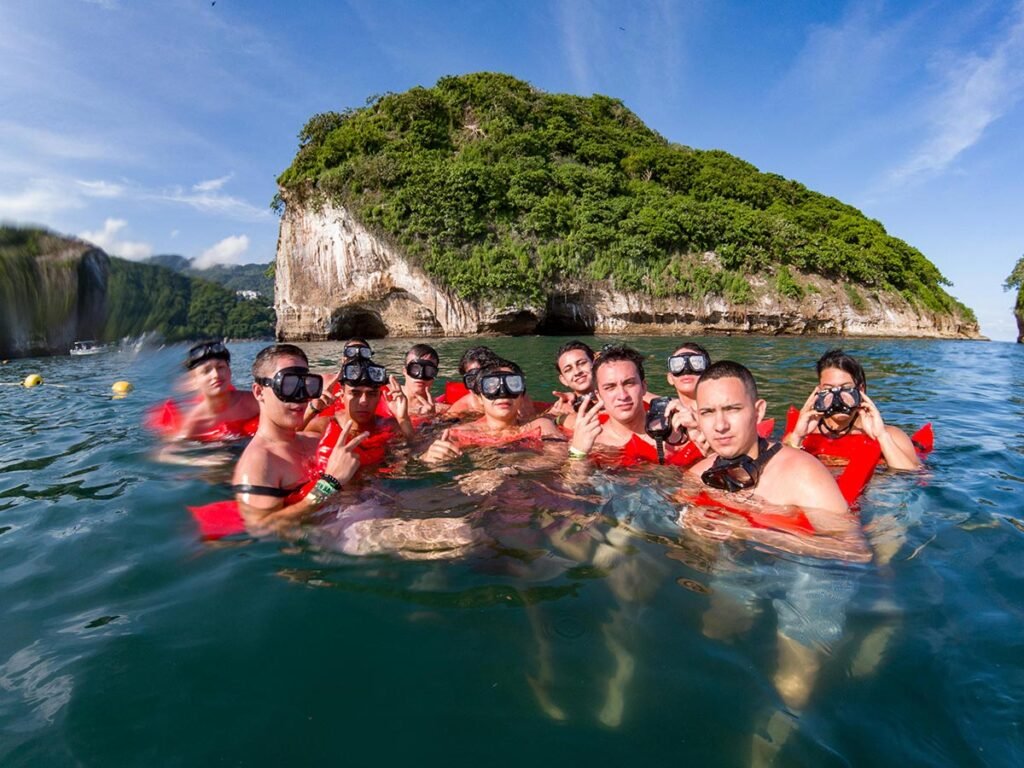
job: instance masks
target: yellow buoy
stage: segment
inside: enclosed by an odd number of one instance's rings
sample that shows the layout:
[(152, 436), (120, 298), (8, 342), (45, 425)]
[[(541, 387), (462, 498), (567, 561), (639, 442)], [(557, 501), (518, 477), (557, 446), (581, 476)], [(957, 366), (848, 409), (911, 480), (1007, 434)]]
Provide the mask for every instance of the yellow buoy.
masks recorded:
[(30, 374), (24, 379), (23, 386), (29, 388), (37, 386), (43, 384), (43, 378), (38, 374)]
[(123, 380), (115, 382), (112, 386), (112, 392), (117, 397), (124, 397), (133, 390), (133, 386), (130, 382)]

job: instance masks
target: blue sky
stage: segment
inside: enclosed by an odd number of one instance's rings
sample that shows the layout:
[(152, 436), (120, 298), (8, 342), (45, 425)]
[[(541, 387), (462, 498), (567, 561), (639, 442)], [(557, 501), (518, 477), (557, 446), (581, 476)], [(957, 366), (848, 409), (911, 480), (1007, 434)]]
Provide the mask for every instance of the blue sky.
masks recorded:
[(486, 70), (511, 73), (548, 92), (602, 93), (618, 98), (670, 141), (700, 148), (718, 148), (852, 204), (925, 253), (954, 284), (950, 291), (977, 311), (984, 333), (996, 339), (1015, 338), (1011, 295), (1000, 288), (1024, 246), (1024, 0), (960, 2), (611, 2), (555, 1), (454, 2), (202, 0), (3, 0), (0, 20), (0, 220), (40, 224), (92, 240), (113, 253), (135, 259), (158, 253), (181, 253), (207, 263), (269, 261), (275, 253), (278, 220), (269, 209), (277, 175), (291, 162), (304, 121), (317, 112), (361, 105), (373, 94), (432, 84), (443, 75)]

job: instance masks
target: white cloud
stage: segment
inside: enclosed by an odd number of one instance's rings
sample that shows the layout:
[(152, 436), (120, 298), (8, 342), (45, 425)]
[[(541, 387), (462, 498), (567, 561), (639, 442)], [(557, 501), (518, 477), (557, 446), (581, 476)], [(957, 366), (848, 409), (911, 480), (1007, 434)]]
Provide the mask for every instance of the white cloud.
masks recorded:
[(205, 269), (217, 264), (242, 264), (242, 256), (247, 252), (250, 242), (247, 235), (236, 235), (225, 238), (202, 253), (194, 262), (195, 268)]
[(270, 218), (272, 214), (269, 209), (260, 208), (232, 196), (207, 191), (189, 192), (180, 187), (173, 187), (163, 191), (150, 193), (145, 193), (142, 197), (159, 201), (183, 204), (200, 211), (245, 221), (260, 221)]
[(218, 191), (235, 175), (232, 173), (219, 178), (209, 180), (201, 181), (192, 186), (193, 191), (200, 192), (209, 192)]
[(125, 188), (123, 185), (100, 180), (92, 181), (78, 180), (76, 182), (86, 196), (102, 198), (117, 198), (122, 196), (125, 192)]
[(949, 65), (945, 73), (946, 84), (940, 95), (929, 107), (930, 121), (929, 134), (908, 159), (889, 174), (890, 183), (898, 184), (943, 171), (962, 153), (980, 140), (988, 126), (1014, 107), (1024, 94), (1024, 1), (1016, 6), (1015, 16), (1005, 35), (987, 56), (974, 54), (962, 58)]
[(53, 217), (57, 212), (72, 209), (81, 208), (85, 206), (79, 195), (65, 183), (54, 179), (30, 179), (22, 191), (9, 194), (0, 194), (0, 213), (5, 219), (24, 220), (43, 220)]
[(126, 220), (109, 218), (105, 222), (102, 230), (81, 232), (77, 237), (92, 243), (112, 255), (132, 260), (140, 260), (150, 257), (153, 251), (152, 246), (147, 243), (135, 241), (118, 240), (117, 235), (127, 224)]

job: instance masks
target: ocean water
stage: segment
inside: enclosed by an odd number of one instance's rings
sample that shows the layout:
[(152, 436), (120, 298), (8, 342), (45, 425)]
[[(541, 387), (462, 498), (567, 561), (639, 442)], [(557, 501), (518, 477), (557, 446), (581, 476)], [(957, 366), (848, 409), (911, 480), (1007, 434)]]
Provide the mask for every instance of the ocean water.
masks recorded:
[[(441, 559), (415, 559), (408, 551), (345, 555), (328, 519), (311, 527), (302, 540), (249, 539), (203, 542), (185, 506), (227, 498), (224, 483), (239, 449), (196, 451), (187, 463), (165, 464), (141, 424), (145, 410), (175, 392), (184, 347), (95, 357), (12, 360), (0, 372), (0, 766), (554, 765), (749, 765), (755, 736), (785, 723), (771, 748), (778, 766), (1024, 765), (1024, 347), (1004, 343), (856, 340), (844, 345), (866, 365), (870, 392), (888, 422), (912, 431), (927, 421), (935, 426), (936, 446), (921, 474), (880, 473), (862, 496), (861, 518), (885, 561), (866, 566), (805, 562), (810, 571), (852, 586), (836, 600), (842, 624), (819, 647), (823, 661), (808, 704), (788, 712), (775, 689), (779, 622), (821, 622), (795, 591), (778, 590), (769, 576), (795, 559), (740, 544), (710, 545), (678, 529), (675, 470), (601, 471), (570, 487), (560, 472), (523, 472), (487, 494), (473, 494), (463, 478), (477, 468), (528, 464), (529, 457), (490, 450), (438, 472), (400, 457), (394, 471), (365, 477), (360, 502), (399, 518), (463, 520), (479, 539)], [(801, 404), (814, 383), (813, 362), (834, 339), (716, 337), (703, 340), (715, 359), (737, 359), (755, 371), (772, 415), (782, 422), (788, 404)], [(508, 338), (489, 343), (524, 366), (533, 396), (543, 400), (555, 385), (552, 355), (564, 338)], [(715, 604), (727, 569), (746, 569), (756, 609), (717, 624)], [(650, 387), (665, 393), (664, 359), (674, 346), (669, 338), (631, 338), (647, 356)], [(248, 367), (261, 344), (234, 344), (236, 384), (246, 386)], [(443, 376), (451, 376), (466, 340), (439, 341)], [(396, 368), (409, 341), (376, 341), (377, 358)], [(338, 344), (309, 344), (310, 357), (326, 367), (337, 357)], [(111, 399), (110, 385), (123, 378), (136, 387), (126, 399)], [(12, 384), (39, 372), (47, 384), (30, 390)]]

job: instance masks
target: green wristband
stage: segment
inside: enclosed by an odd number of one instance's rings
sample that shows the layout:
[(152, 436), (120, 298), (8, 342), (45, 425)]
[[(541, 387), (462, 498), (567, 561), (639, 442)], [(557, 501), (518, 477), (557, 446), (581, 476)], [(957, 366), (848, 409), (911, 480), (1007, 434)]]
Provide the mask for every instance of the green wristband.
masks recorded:
[(571, 445), (568, 451), (569, 458), (574, 459), (582, 459), (587, 458), (588, 452), (578, 449)]

